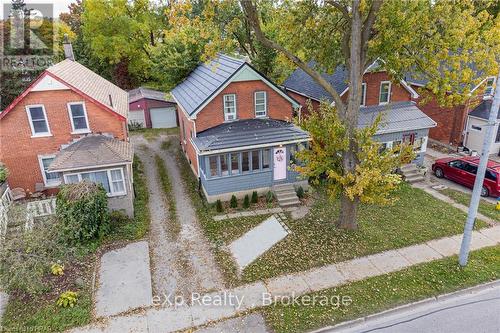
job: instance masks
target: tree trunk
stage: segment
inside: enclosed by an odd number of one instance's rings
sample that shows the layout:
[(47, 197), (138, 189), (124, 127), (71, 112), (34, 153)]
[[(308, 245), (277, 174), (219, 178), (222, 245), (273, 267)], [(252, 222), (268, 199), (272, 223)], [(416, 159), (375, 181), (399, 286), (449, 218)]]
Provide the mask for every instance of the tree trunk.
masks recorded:
[(339, 218), (336, 224), (337, 227), (339, 228), (351, 230), (358, 230), (357, 220), (356, 222), (359, 200), (355, 197), (354, 201), (345, 195), (341, 195), (341, 205)]

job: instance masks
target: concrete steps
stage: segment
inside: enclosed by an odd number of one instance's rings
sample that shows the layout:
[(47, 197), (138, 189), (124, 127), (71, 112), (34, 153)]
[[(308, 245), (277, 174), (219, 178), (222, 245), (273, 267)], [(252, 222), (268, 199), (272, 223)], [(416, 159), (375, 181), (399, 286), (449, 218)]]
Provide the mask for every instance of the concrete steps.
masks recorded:
[(408, 164), (403, 166), (400, 169), (402, 174), (404, 178), (408, 183), (413, 184), (425, 181), (425, 177), (421, 174), (415, 164)]
[(295, 187), (291, 184), (279, 184), (281, 185), (277, 185), (273, 186), (273, 191), (278, 201), (278, 204), (282, 207), (287, 207), (296, 206), (300, 204), (300, 201), (296, 194)]

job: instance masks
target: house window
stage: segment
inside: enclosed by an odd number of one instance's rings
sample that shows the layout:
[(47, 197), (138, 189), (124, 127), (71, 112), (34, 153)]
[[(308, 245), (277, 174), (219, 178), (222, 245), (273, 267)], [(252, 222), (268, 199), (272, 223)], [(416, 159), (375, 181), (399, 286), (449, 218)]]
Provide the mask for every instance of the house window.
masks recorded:
[(366, 83), (362, 83), (362, 91), (361, 102), (361, 106), (366, 106), (366, 90), (367, 88)]
[(497, 130), (495, 142), (496, 143), (500, 142), (500, 125), (498, 125)]
[(43, 105), (34, 105), (28, 106), (26, 108), (28, 115), (32, 132), (32, 136), (47, 136), (51, 135), (50, 130), (47, 119), (46, 113)]
[(217, 157), (219, 156), (210, 156), (209, 159), (210, 175), (213, 177), (218, 175), (218, 164)]
[(391, 84), (391, 82), (389, 81), (382, 81), (380, 86), (379, 103), (380, 104), (386, 104), (390, 102)]
[(236, 95), (234, 94), (223, 95), (224, 105), (224, 117), (225, 121), (229, 121), (236, 120)]
[(57, 172), (48, 172), (48, 168), (55, 158), (55, 155), (52, 155), (48, 156), (39, 156), (39, 162), (42, 175), (44, 181), (44, 185), (48, 187), (53, 186), (58, 186), (61, 182), (61, 174)]
[(225, 154), (221, 155), (220, 156), (220, 160), (221, 174), (222, 176), (226, 176), (229, 175), (228, 160), (228, 156)]
[(242, 172), (248, 172), (250, 169), (249, 152), (243, 152), (242, 155)]
[(262, 161), (262, 168), (264, 169), (268, 169), (270, 166), (270, 149), (265, 149), (263, 150)]
[(475, 125), (471, 125), (471, 129), (477, 131), (482, 131), (482, 127)]
[(260, 152), (259, 150), (255, 150), (251, 152), (252, 154), (252, 170), (259, 170), (260, 168)]
[(259, 92), (255, 92), (255, 116), (258, 117), (265, 117), (267, 114), (267, 93), (264, 91), (257, 91)]
[(68, 110), (71, 122), (73, 132), (79, 133), (84, 132), (89, 132), (88, 120), (84, 104), (85, 103), (80, 102), (76, 103), (68, 103)]
[(485, 94), (484, 92), (485, 97), (489, 97), (493, 95), (493, 87), (495, 82), (495, 78), (493, 77), (487, 79), (486, 83)]
[(230, 153), (231, 163), (231, 173), (232, 175), (236, 175), (240, 173), (240, 166), (239, 153), (232, 153), (231, 155)]
[(126, 195), (125, 179), (122, 167), (118, 169), (114, 169), (104, 170), (89, 172), (84, 172), (69, 174), (64, 174), (65, 183), (69, 184), (74, 183), (80, 182), (84, 180), (88, 180), (95, 183), (102, 185), (106, 192), (109, 197), (121, 195)]

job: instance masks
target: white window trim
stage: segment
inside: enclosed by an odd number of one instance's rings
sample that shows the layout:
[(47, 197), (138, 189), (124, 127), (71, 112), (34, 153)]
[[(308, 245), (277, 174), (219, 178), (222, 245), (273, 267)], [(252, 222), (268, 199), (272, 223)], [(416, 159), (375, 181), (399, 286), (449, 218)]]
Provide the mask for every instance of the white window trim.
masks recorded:
[(44, 184), (44, 185), (46, 188), (55, 187), (59, 186), (61, 183), (62, 182), (60, 178), (59, 179), (58, 181), (48, 181), (45, 174), (45, 171), (42, 160), (45, 159), (51, 158), (55, 158), (57, 156), (54, 154), (50, 154), (46, 155), (38, 155), (38, 158), (40, 170), (43, 178)]
[[(262, 118), (267, 117), (267, 92), (265, 91), (256, 91), (254, 94), (254, 105), (255, 117), (258, 118)], [(260, 93), (264, 93), (264, 115), (257, 115), (257, 94)], [(261, 105), (260, 103), (259, 105)]]
[[(391, 97), (392, 84), (391, 81), (382, 81), (380, 82), (379, 95), (379, 105), (385, 105), (389, 103), (390, 103)], [(387, 102), (381, 102), (382, 88), (384, 84), (389, 84), (388, 94), (388, 98)]]
[[(224, 95), (223, 96), (223, 106), (224, 120), (225, 122), (229, 122), (237, 120), (237, 105), (236, 94), (226, 94)], [(234, 119), (227, 119), (226, 106), (226, 97), (230, 97), (228, 96), (232, 96), (234, 97)], [(231, 116), (233, 113), (230, 113)]]
[(483, 98), (484, 100), (493, 99), (493, 96), (495, 92), (495, 89), (496, 77), (489, 77), (485, 79), (485, 91), (487, 88), (487, 84), (488, 80), (492, 79), (493, 81), (492, 85), (492, 89), (491, 93), (486, 93), (486, 90), (484, 94), (483, 93)]
[(367, 84), (363, 82), (362, 85), (362, 89), (363, 99), (361, 103), (361, 106), (366, 106), (366, 98)]
[[(45, 108), (43, 104), (35, 104), (33, 105), (27, 105), (25, 108), (28, 118), (30, 126), (32, 133), (32, 138), (43, 137), (47, 137), (52, 136), (48, 119)], [(35, 133), (33, 122), (31, 117), (30, 108), (35, 108), (37, 107), (41, 107), (43, 112), (44, 116), (47, 126), (47, 132), (39, 133)]]
[[(73, 175), (77, 175), (78, 177), (78, 181), (81, 182), (82, 178), (81, 174), (86, 173), (98, 172), (102, 172), (105, 171), (107, 175), (108, 179), (108, 183), (110, 188), (111, 193), (107, 193), (107, 197), (113, 197), (125, 195), (127, 194), (127, 187), (126, 180), (124, 175), (123, 168), (114, 168), (110, 169), (103, 169), (91, 170), (87, 171), (83, 170), (79, 172), (70, 173), (64, 174), (64, 180), (66, 184), (68, 181), (68, 177)], [(124, 191), (119, 192), (115, 192), (113, 188), (111, 173), (111, 171), (115, 171), (113, 170), (120, 170), (121, 176), (123, 183), (124, 187)]]
[[(71, 134), (80, 134), (89, 133), (91, 132), (87, 114), (86, 107), (84, 102), (69, 102), (71, 103), (67, 103), (68, 114), (70, 119), (72, 130)], [(72, 105), (82, 105), (83, 110), (85, 119), (86, 120), (87, 128), (85, 129), (75, 129), (71, 108)]]

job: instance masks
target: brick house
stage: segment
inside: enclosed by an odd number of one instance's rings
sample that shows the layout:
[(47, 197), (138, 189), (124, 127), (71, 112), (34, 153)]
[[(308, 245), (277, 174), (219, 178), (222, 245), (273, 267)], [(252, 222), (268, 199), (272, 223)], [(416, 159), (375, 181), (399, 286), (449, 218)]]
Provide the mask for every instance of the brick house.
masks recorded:
[(177, 127), (178, 125), (176, 106), (175, 102), (167, 97), (167, 94), (163, 92), (142, 87), (129, 91), (129, 123), (138, 123), (145, 128), (170, 128)]
[[(414, 101), (420, 97), (416, 90), (407, 82), (403, 80), (397, 83), (393, 83), (385, 71), (381, 71), (376, 62), (364, 74), (362, 86), (362, 105), (358, 122), (359, 127), (368, 126), (382, 112), (382, 123), (374, 138), (386, 147), (391, 147), (405, 141), (414, 145), (416, 156), (414, 163), (419, 165), (423, 164), (430, 129), (436, 126), (434, 120), (427, 116)], [(297, 68), (285, 81), (282, 85), (288, 94), (301, 103), (303, 116), (307, 116), (310, 104), (313, 111), (318, 109), (322, 100), (333, 103), (331, 96), (305, 72)], [(348, 95), (347, 77), (348, 73), (343, 67), (339, 66), (333, 74), (323, 74), (324, 78), (340, 93), (341, 98), (345, 101)]]
[(295, 151), (304, 145), (310, 139), (308, 134), (290, 122), (300, 110), (300, 104), (267, 78), (261, 74), (245, 61), (224, 55), (219, 55), (208, 64), (200, 64), (185, 80), (172, 90), (172, 95), (178, 106), (181, 145), (194, 173), (200, 180), (202, 188), (210, 203), (218, 199), (228, 200), (233, 193), (240, 197), (254, 190), (262, 193), (279, 184), (291, 184), (299, 182), (305, 184), (289, 166)]
[(55, 194), (60, 184), (76, 182), (86, 179), (101, 183), (108, 192), (110, 209), (124, 209), (130, 216), (133, 211), (132, 168), (132, 148), (128, 141), (127, 117), (128, 113), (128, 97), (127, 93), (74, 60), (67, 59), (48, 68), (20, 95), (4, 110), (0, 113), (0, 161), (5, 164), (9, 171), (8, 182), (10, 187), (23, 189), (28, 195)]

